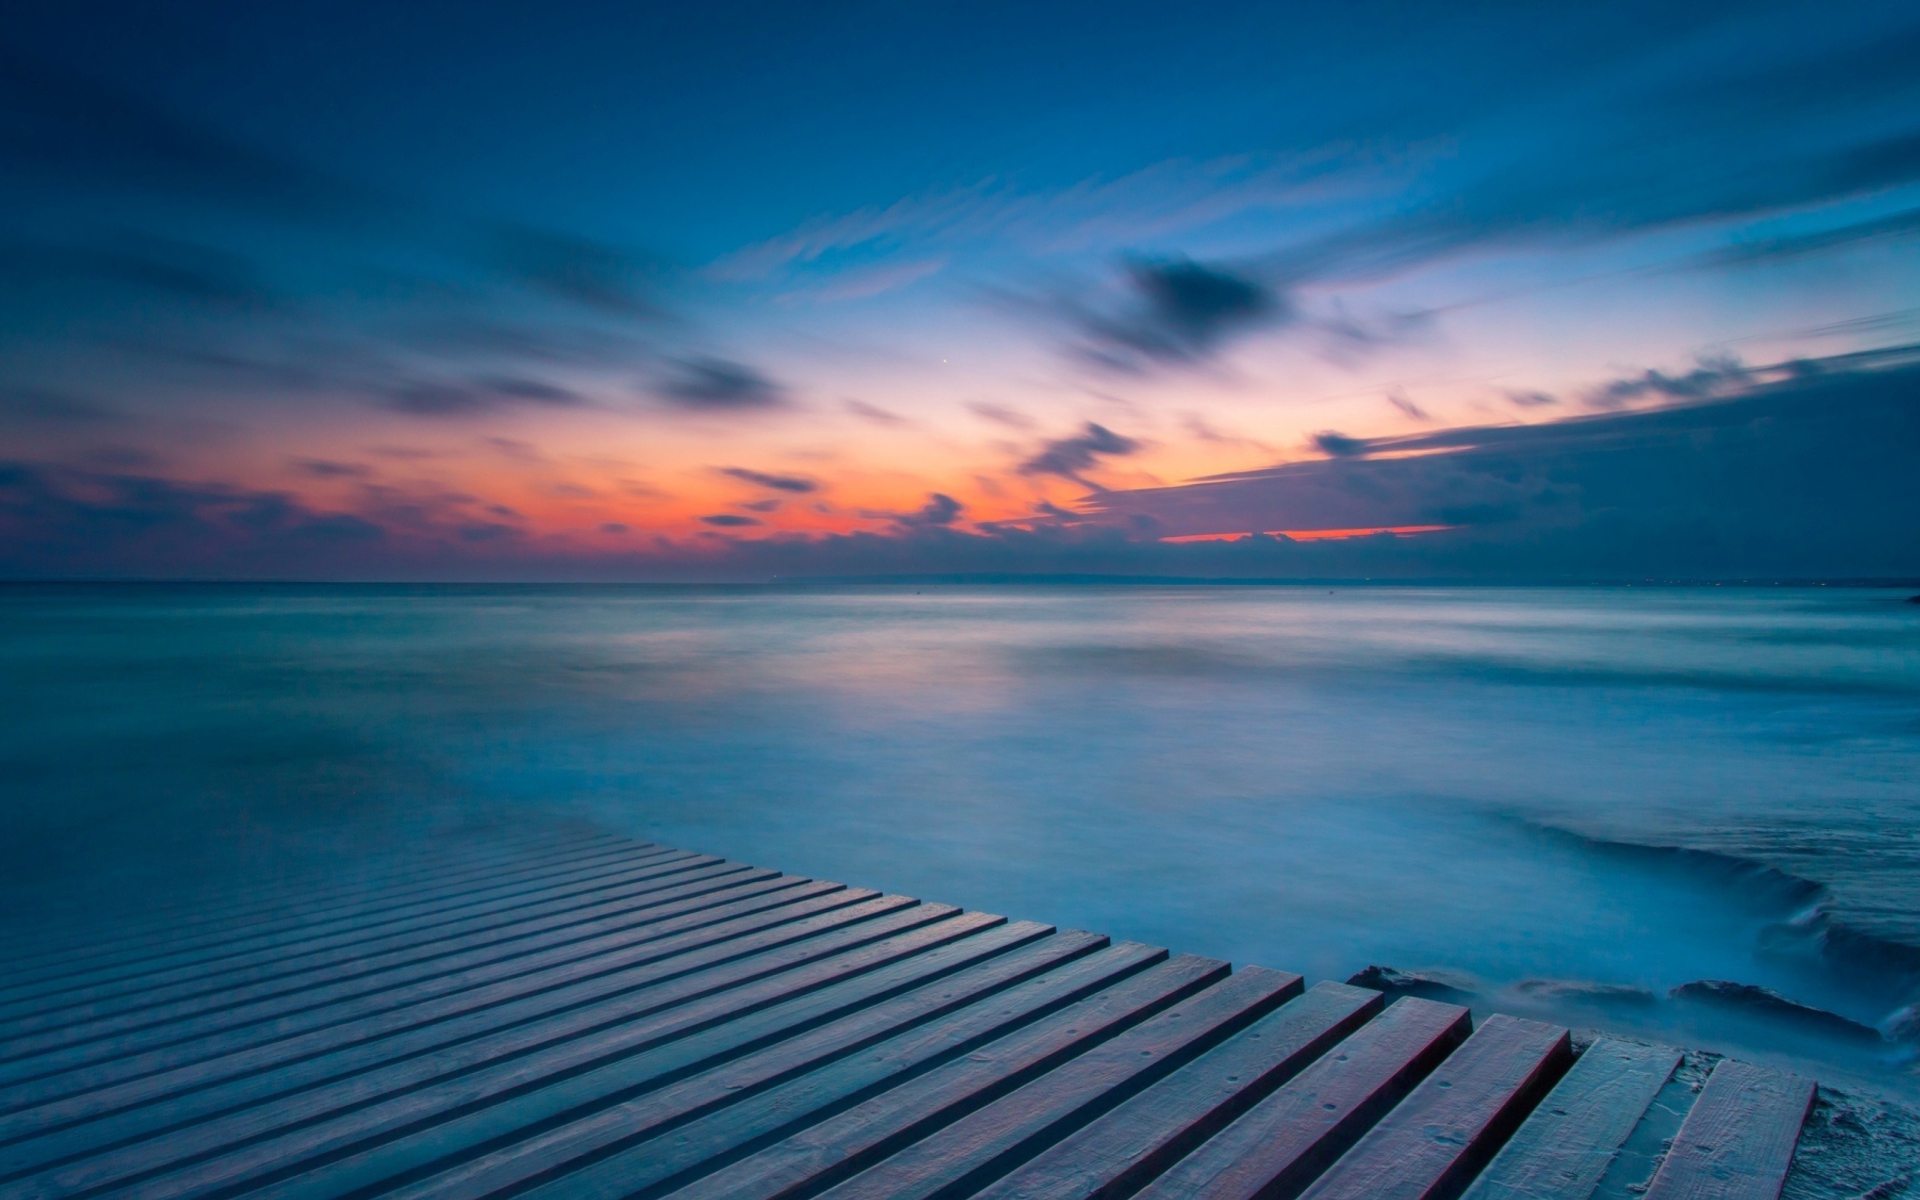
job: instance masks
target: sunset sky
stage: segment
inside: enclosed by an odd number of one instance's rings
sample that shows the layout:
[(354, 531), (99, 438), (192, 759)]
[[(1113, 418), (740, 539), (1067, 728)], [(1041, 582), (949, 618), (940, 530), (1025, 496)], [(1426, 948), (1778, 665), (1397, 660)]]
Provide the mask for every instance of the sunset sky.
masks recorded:
[(1913, 575), (1920, 564), (1920, 11), (1910, 4), (1298, 5), (92, 3), (15, 0), (0, 22), (0, 572), (9, 577), (696, 578), (980, 572), (1326, 576)]

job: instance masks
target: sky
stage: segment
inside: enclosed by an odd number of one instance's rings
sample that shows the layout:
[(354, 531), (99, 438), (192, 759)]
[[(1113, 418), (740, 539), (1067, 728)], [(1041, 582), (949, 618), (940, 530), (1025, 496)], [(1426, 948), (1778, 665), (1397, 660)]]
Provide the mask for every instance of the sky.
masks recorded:
[(0, 578), (695, 579), (945, 574), (1532, 579), (1920, 577), (1920, 46), (1913, 4), (887, 4), (115, 3), (12, 0), (0, 31)]

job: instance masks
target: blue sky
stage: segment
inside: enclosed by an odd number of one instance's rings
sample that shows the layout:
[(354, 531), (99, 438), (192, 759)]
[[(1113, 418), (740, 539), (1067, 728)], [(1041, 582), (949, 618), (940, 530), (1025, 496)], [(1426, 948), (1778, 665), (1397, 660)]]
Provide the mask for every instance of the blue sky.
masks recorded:
[[(1893, 482), (1916, 456), (1912, 347), (1920, 332), (1920, 18), (1909, 5), (1295, 6), (67, 4), (10, 5), (0, 36), (0, 571), (10, 576), (644, 578), (962, 570), (1489, 576), (1920, 574), (1915, 505)], [(1459, 474), (1499, 470), (1532, 481), (1501, 503), (1464, 504)], [(1836, 404), (1876, 433), (1869, 464), (1831, 424)], [(1763, 421), (1764, 454), (1714, 433), (1742, 413)], [(1423, 476), (1387, 464), (1412, 455), (1439, 464)], [(1395, 503), (1358, 502), (1393, 477)]]

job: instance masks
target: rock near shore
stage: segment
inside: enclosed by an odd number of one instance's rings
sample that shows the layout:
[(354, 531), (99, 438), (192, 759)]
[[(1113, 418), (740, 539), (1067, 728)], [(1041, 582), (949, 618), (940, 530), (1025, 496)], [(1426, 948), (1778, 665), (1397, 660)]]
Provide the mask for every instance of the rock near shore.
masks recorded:
[(1880, 1031), (1830, 1011), (1801, 1004), (1765, 987), (1720, 980), (1699, 980), (1672, 988), (1668, 995), (1676, 1000), (1708, 1004), (1794, 1025), (1805, 1030), (1860, 1043), (1881, 1043), (1885, 1040)]
[(1380, 991), (1392, 996), (1413, 996), (1447, 1003), (1467, 1005), (1477, 998), (1476, 983), (1464, 977), (1434, 972), (1412, 972), (1381, 965), (1370, 965), (1345, 981), (1350, 985)]

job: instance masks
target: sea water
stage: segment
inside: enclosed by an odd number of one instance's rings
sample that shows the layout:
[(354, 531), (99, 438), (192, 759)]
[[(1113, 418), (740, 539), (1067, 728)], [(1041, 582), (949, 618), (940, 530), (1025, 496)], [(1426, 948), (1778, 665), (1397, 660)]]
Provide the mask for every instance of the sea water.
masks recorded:
[[(689, 849), (1322, 978), (1344, 979), (1372, 964), (1428, 974), (1477, 1006), (1731, 1051), (1914, 1094), (1908, 1006), (1920, 992), (1920, 608), (1895, 591), (1845, 588), (1438, 588), (1291, 586), (907, 586), (857, 587), (14, 587), (0, 591), (0, 894), (13, 933), (93, 899), (100, 919), (187, 876), (238, 868), (249, 846), (404, 836), (407, 815), (463, 809), (563, 817)], [(1705, 979), (1753, 985), (1856, 1024), (1829, 1028), (1783, 1009), (1672, 998), (1671, 989)]]

